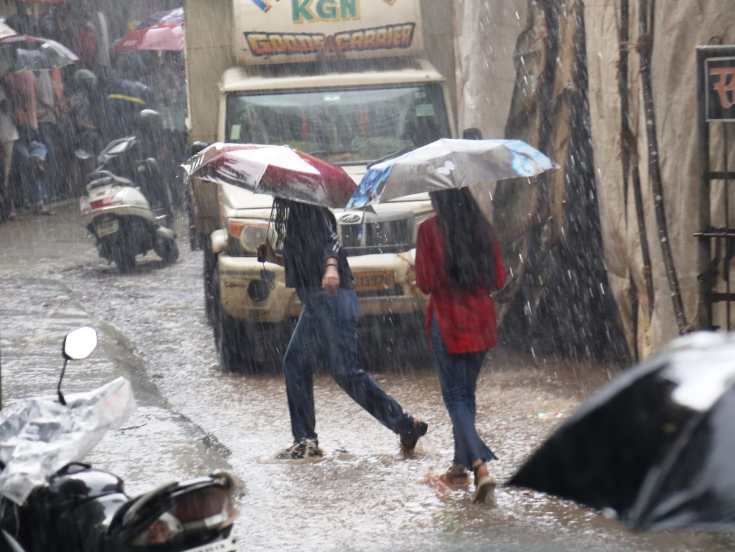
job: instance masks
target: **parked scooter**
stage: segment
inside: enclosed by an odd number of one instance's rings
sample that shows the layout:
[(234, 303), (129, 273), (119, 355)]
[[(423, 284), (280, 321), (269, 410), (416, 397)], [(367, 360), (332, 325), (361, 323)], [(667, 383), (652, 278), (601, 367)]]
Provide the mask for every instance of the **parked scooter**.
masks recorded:
[(0, 414), (0, 461), (0, 552), (116, 552), (139, 551), (198, 552), (235, 552), (237, 548), (231, 533), (236, 513), (234, 494), (236, 486), (232, 477), (224, 472), (182, 483), (170, 483), (133, 499), (124, 493), (123, 481), (111, 473), (94, 469), (79, 461), (102, 437), (109, 428), (120, 426), (134, 406), (130, 385), (123, 377), (91, 392), (63, 396), (61, 386), (67, 361), (87, 358), (96, 347), (97, 337), (94, 328), (85, 327), (67, 334), (63, 348), (64, 364), (58, 386), (58, 398), (31, 398), (14, 403)]
[[(80, 200), (80, 208), (88, 229), (95, 238), (100, 255), (116, 264), (120, 272), (126, 273), (135, 269), (136, 257), (153, 249), (165, 263), (173, 263), (178, 259), (179, 253), (175, 233), (172, 229), (173, 217), (169, 192), (162, 179), (155, 158), (141, 159), (138, 150), (138, 138), (132, 136), (113, 140), (97, 157), (98, 168), (89, 175), (86, 187), (86, 193)], [(76, 155), (80, 161), (90, 157), (87, 152), (77, 150)]]

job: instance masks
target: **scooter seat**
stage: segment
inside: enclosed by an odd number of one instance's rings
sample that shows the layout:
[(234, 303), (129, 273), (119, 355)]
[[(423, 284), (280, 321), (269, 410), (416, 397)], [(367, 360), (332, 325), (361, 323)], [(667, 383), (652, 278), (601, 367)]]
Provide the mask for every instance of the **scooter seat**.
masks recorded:
[(117, 176), (107, 171), (99, 171), (91, 175), (90, 180), (87, 185), (88, 190), (104, 186), (114, 186), (114, 185), (126, 187), (135, 187), (135, 183), (129, 179)]

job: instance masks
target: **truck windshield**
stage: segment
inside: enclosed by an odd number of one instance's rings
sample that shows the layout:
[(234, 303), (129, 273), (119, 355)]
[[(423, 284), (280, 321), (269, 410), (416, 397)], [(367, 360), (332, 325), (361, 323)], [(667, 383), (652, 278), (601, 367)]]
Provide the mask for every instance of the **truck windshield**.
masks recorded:
[(362, 89), (337, 89), (261, 94), (235, 94), (228, 96), (226, 134), (228, 142), (272, 144), (286, 144), (336, 164), (363, 164), (401, 150), (414, 148), (449, 135), (448, 122), (441, 87), (437, 83), (428, 85)]

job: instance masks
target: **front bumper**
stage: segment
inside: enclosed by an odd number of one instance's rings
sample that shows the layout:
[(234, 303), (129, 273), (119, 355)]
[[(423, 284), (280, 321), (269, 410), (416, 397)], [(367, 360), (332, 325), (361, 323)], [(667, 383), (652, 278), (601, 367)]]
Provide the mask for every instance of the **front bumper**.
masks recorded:
[[(259, 263), (255, 257), (236, 257), (220, 254), (218, 258), (219, 288), (221, 306), (228, 315), (240, 320), (257, 323), (281, 323), (299, 315), (301, 304), (294, 289), (285, 288), (285, 274), (283, 268), (271, 263)], [(348, 261), (355, 278), (354, 287), (358, 295), (362, 314), (366, 316), (379, 316), (406, 315), (420, 313), (425, 306), (426, 298), (415, 285), (414, 250), (404, 253), (379, 254), (349, 257)]]

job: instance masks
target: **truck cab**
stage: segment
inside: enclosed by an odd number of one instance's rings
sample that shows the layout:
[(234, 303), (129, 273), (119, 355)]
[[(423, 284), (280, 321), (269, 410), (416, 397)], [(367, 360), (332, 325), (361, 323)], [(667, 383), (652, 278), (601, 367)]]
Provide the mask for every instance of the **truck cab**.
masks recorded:
[[(357, 183), (371, 163), (444, 137), (456, 136), (447, 82), (429, 61), (418, 55), (395, 55), (392, 45), (406, 44), (420, 51), (420, 2), (405, 2), (403, 11), (391, 12), (391, 4), (382, 0), (384, 10), (367, 10), (359, 15), (366, 20), (317, 24), (308, 29), (324, 31), (324, 44), (349, 44), (330, 56), (321, 49), (315, 59), (299, 53), (297, 63), (289, 55), (310, 48), (306, 33), (282, 32), (262, 32), (304, 14), (303, 10), (296, 14), (296, 5), (272, 4), (267, 13), (240, 1), (233, 5), (233, 21), (247, 22), (249, 31), (239, 27), (235, 56), (239, 64), (224, 69), (218, 87), (216, 141), (234, 143), (285, 144), (343, 167)], [(193, 179), (191, 183), (192, 224), (204, 245), (205, 299), (223, 369), (252, 371), (264, 362), (277, 361), (284, 351), (291, 325), (302, 308), (294, 289), (286, 288), (282, 267), (257, 261), (257, 247), (273, 238), (269, 222), (273, 198), (228, 185), (218, 185)], [(423, 194), (383, 204), (366, 211), (334, 210), (338, 228), (355, 279), (354, 286), (360, 300), (367, 339), (377, 336), (382, 343), (398, 336), (407, 325), (414, 334), (419, 331), (425, 299), (415, 285), (414, 268), (415, 243), (418, 225), (432, 214), (429, 198)], [(368, 31), (373, 33), (372, 43), (392, 47), (369, 55), (350, 55), (349, 47), (366, 44)], [(377, 36), (375, 23), (382, 23), (386, 30)], [(197, 69), (188, 58), (190, 78)], [(279, 8), (282, 18), (267, 19)]]

